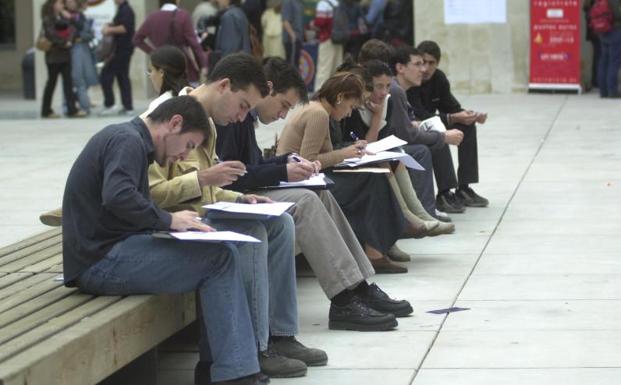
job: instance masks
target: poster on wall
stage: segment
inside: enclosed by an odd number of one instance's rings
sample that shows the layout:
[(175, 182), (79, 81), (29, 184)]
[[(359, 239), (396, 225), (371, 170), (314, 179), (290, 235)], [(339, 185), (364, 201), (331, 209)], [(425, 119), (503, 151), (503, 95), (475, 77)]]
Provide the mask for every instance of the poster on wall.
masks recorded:
[(580, 48), (580, 29), (581, 13), (580, 0), (531, 0), (530, 51), (530, 66), (529, 89), (570, 90), (581, 92), (580, 77), (581, 73), (580, 66), (581, 53)]
[(507, 18), (506, 13), (506, 0), (444, 0), (444, 18), (445, 24), (472, 24), (495, 23), (506, 23)]

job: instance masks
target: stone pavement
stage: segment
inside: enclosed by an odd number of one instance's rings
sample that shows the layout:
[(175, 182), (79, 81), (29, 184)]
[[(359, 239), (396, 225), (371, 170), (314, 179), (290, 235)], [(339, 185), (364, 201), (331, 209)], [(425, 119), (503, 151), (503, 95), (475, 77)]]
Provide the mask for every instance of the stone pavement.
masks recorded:
[[(322, 368), (311, 368), (305, 378), (272, 380), (275, 385), (286, 384), (483, 385), (618, 384), (621, 373), (621, 225), (621, 141), (620, 137), (621, 103), (617, 100), (599, 100), (594, 94), (580, 95), (479, 95), (460, 98), (465, 106), (490, 112), (490, 120), (479, 128), (481, 182), (475, 189), (491, 201), (490, 207), (453, 215), (457, 228), (456, 234), (429, 239), (400, 241), (399, 246), (414, 255), (407, 274), (373, 278), (392, 296), (409, 299), (416, 308), (413, 317), (401, 318), (398, 330), (376, 334), (327, 330), (328, 302), (314, 278), (298, 279), (301, 342), (327, 350), (330, 364)], [(0, 247), (46, 229), (36, 219), (41, 211), (59, 206), (67, 170), (87, 139), (104, 125), (116, 119), (91, 119), (79, 120), (0, 120), (0, 161), (4, 170), (0, 175)], [(161, 385), (191, 385), (196, 351), (163, 352), (160, 368)], [(430, 314), (426, 311), (452, 306), (471, 309), (445, 316)], [(261, 128), (257, 133), (262, 145), (272, 143), (274, 130)]]

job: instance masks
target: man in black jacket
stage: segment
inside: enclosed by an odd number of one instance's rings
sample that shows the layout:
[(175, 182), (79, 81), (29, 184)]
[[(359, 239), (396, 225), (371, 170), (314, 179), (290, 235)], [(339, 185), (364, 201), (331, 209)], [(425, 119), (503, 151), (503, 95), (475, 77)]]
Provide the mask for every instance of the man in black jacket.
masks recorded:
[[(375, 272), (342, 211), (330, 191), (321, 191), (318, 195), (309, 189), (284, 189), (261, 190), (261, 194), (278, 201), (296, 201), (292, 214), (295, 223), (297, 244), (306, 257), (331, 303), (328, 326), (332, 329), (362, 330), (390, 330), (398, 324), (394, 316), (405, 316), (412, 312), (412, 306), (405, 300), (398, 301), (390, 299), (376, 284), (367, 284), (367, 280)], [(319, 163), (306, 161), (295, 153), (269, 159), (263, 159), (254, 132), (257, 118), (266, 124), (285, 117), (288, 111), (301, 100), (306, 102), (307, 96), (304, 84), (296, 69), (283, 60), (273, 58), (264, 65), (265, 74), (272, 89), (271, 94), (261, 100), (243, 122), (218, 127), (217, 152), (221, 160), (240, 160), (246, 164), (247, 173), (226, 188), (241, 191), (252, 191), (263, 187), (276, 186), (282, 181), (296, 181), (305, 180), (321, 168)]]
[[(441, 211), (454, 212), (463, 204), (473, 207), (486, 207), (489, 202), (474, 191), (469, 185), (478, 182), (478, 155), (476, 131), (476, 123), (484, 124), (487, 118), (487, 114), (463, 109), (450, 90), (450, 84), (445, 74), (437, 67), (441, 57), (440, 47), (434, 41), (424, 41), (418, 45), (418, 50), (422, 53), (425, 64), (423, 71), (423, 81), (420, 86), (410, 88), (407, 92), (407, 96), (417, 118), (423, 120), (438, 115), (446, 127), (450, 129), (457, 129), (463, 132), (463, 140), (458, 148), (459, 169), (456, 177), (449, 147), (445, 145), (434, 149), (432, 154), (434, 171), (438, 187), (438, 195), (436, 199), (436, 205)], [(454, 195), (450, 189), (456, 189)]]

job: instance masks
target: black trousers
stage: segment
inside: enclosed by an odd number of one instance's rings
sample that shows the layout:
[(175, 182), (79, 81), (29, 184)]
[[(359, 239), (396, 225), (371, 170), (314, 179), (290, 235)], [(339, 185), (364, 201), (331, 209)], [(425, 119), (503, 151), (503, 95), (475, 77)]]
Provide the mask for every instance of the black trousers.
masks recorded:
[(132, 52), (116, 52), (112, 58), (103, 68), (100, 75), (100, 82), (104, 97), (104, 106), (108, 108), (113, 106), (115, 103), (115, 99), (113, 89), (113, 82), (116, 77), (120, 91), (122, 104), (125, 110), (133, 110), (132, 92), (130, 79), (129, 76), (129, 69)]
[(299, 68), (299, 65), (302, 47), (302, 43), (299, 39), (294, 42), (288, 42), (284, 43), (285, 47), (286, 58), (287, 62), (291, 63), (295, 68)]
[(435, 215), (435, 200), (433, 176), (433, 167), (431, 151), (428, 146), (421, 144), (405, 145), (403, 148), (406, 153), (410, 155), (420, 164), (426, 169), (424, 171), (409, 169), (408, 170), (412, 184), (421, 203), (427, 212), (431, 215)]
[(459, 167), (456, 175), (449, 147), (446, 144), (440, 148), (432, 151), (433, 167), (439, 193), (451, 189), (456, 188), (460, 185), (475, 183), (479, 182), (478, 163), (478, 150), (475, 124), (469, 126), (461, 124), (457, 124), (453, 126), (465, 134), (462, 142), (458, 148), (458, 155)]
[(59, 74), (62, 76), (63, 93), (67, 104), (67, 112), (70, 116), (77, 112), (73, 90), (73, 86), (71, 74), (71, 61), (61, 63), (46, 63), (48, 72), (48, 78), (45, 87), (42, 102), (42, 107), (41, 112), (42, 116), (50, 115), (53, 111), (51, 107), (52, 98), (56, 85)]

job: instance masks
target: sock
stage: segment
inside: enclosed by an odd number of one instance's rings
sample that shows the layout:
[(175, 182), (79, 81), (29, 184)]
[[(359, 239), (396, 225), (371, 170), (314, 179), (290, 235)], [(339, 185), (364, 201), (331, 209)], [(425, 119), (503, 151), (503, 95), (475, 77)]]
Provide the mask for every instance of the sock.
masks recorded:
[(348, 304), (351, 300), (354, 294), (354, 290), (358, 289), (357, 288), (353, 290), (349, 290), (347, 289), (342, 291), (331, 298), (331, 302), (338, 306), (344, 306)]
[(438, 192), (438, 196), (448, 196), (451, 191), (450, 189), (446, 189), (448, 190), (443, 190)]
[(358, 285), (353, 291), (359, 295), (363, 296), (366, 295), (367, 292), (369, 287), (368, 283), (365, 281), (361, 281)]
[(469, 189), (469, 185), (467, 184), (463, 184), (465, 185), (459, 185), (459, 190), (462, 190), (467, 191)]

